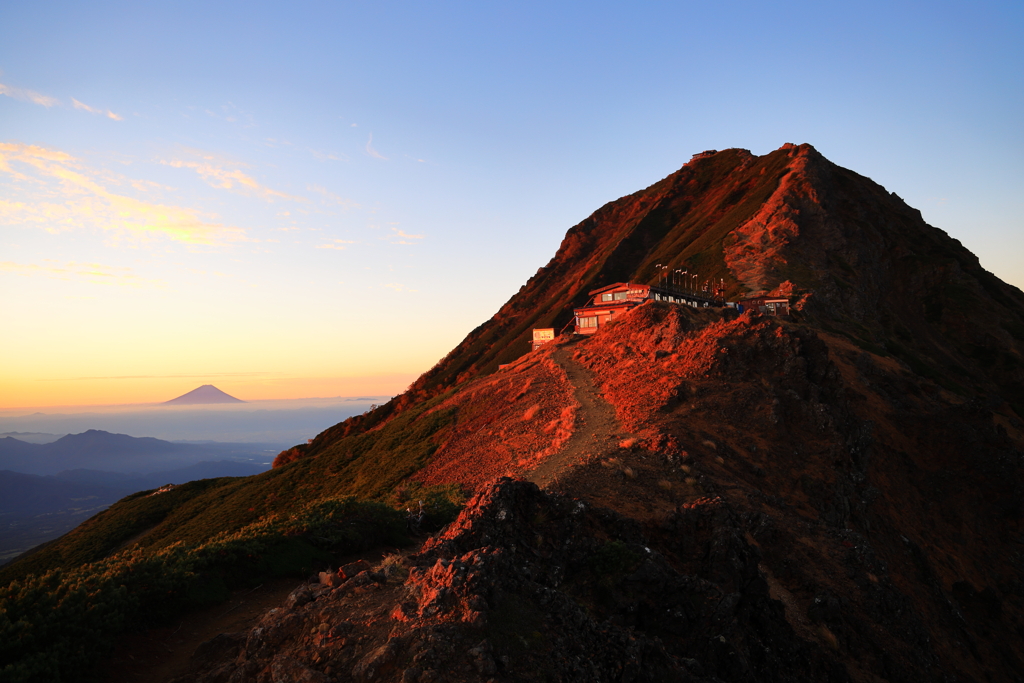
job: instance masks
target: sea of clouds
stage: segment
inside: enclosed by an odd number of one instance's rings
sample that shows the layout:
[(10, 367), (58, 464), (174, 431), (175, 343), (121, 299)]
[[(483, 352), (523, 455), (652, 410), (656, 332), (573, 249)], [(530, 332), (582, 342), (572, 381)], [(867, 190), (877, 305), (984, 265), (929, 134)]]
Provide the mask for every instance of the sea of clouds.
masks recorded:
[(390, 397), (374, 396), (254, 401), (239, 404), (219, 404), (196, 406), (169, 406), (161, 404), (90, 407), (58, 407), (0, 411), (0, 434), (23, 433), (41, 436), (23, 439), (39, 442), (94, 429), (140, 437), (153, 437), (170, 441), (210, 441), (240, 443), (278, 444), (283, 447), (305, 442), (326, 429), (351, 416), (363, 413), (373, 405), (386, 402)]

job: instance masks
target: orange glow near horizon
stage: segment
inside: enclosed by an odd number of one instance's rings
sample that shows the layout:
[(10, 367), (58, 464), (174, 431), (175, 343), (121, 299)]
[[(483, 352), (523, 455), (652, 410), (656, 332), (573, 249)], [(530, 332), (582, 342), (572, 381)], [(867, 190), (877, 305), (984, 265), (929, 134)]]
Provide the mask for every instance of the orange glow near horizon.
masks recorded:
[(0, 394), (0, 411), (36, 408), (85, 406), (109, 406), (160, 403), (173, 399), (205, 384), (210, 384), (242, 401), (283, 400), (332, 397), (393, 396), (404, 391), (417, 377), (413, 372), (356, 377), (324, 377), (256, 378), (232, 376), (212, 377), (167, 377), (108, 379), (54, 380), (49, 381), (29, 380), (6, 381)]

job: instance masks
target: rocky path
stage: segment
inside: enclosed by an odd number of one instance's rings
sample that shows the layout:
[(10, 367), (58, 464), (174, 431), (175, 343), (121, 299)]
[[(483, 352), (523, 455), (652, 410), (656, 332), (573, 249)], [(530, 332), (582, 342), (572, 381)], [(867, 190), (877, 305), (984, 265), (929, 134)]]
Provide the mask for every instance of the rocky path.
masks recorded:
[(580, 406), (576, 416), (573, 434), (559, 452), (545, 461), (527, 475), (526, 479), (535, 483), (541, 488), (545, 488), (557, 479), (558, 475), (585, 456), (599, 457), (618, 448), (618, 443), (632, 435), (626, 432), (615, 414), (614, 408), (603, 398), (591, 372), (572, 358), (575, 344), (569, 343), (553, 352), (552, 358), (565, 372), (574, 387), (576, 399)]

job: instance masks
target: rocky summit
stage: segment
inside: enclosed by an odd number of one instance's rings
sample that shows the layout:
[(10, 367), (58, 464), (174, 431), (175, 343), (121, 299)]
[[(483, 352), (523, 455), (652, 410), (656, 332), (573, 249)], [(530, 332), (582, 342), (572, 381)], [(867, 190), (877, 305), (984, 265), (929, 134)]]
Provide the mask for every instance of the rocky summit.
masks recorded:
[[(134, 596), (90, 634), (159, 627), (191, 606), (214, 603), (272, 576), (301, 574), (309, 578), (258, 616), (187, 651), (175, 673), (178, 682), (385, 681), (1022, 681), (1024, 659), (1024, 293), (985, 271), (971, 253), (882, 186), (826, 160), (809, 145), (788, 145), (759, 158), (742, 149), (702, 153), (664, 181), (605, 206), (568, 232), (555, 257), (497, 312), (401, 396), (279, 455), (271, 472), (242, 479), (209, 480), (127, 498), (65, 537), (3, 569), (0, 580), (11, 582), (3, 619), (30, 613), (34, 591)], [(574, 313), (600, 288), (622, 282), (656, 288), (683, 271), (715, 285), (705, 299), (743, 302), (762, 295), (786, 302), (787, 313), (639, 299), (594, 333), (573, 334)], [(63, 667), (66, 631), (55, 626), (31, 643), (31, 667)], [(0, 641), (0, 665), (27, 667), (26, 663)], [(532, 329), (562, 332), (531, 352)], [(358, 563), (358, 553), (387, 542), (392, 550)], [(81, 621), (70, 596), (52, 603)]]

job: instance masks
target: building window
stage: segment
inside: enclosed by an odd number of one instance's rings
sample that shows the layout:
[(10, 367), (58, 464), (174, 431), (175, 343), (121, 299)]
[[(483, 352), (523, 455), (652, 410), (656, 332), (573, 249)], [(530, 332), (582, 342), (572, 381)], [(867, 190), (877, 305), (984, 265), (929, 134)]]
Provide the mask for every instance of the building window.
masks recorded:
[(595, 316), (591, 317), (583, 317), (579, 319), (579, 326), (582, 328), (588, 328), (592, 327), (596, 328), (598, 325), (598, 318)]
[(612, 301), (613, 299), (613, 294), (611, 293), (605, 293), (601, 295), (601, 300), (604, 301)]
[(614, 292), (614, 300), (623, 300), (627, 299), (627, 292), (625, 291)]

